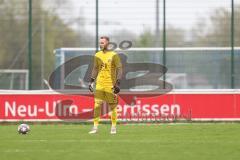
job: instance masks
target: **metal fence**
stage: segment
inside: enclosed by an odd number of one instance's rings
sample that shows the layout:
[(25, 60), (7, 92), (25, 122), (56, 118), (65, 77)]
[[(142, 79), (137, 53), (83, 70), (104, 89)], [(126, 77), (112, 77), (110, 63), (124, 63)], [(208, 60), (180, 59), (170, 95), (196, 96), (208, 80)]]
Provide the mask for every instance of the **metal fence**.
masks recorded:
[[(58, 48), (93, 48), (92, 55), (98, 48), (98, 38), (103, 35), (109, 36), (111, 41), (118, 44), (124, 40), (132, 41), (133, 48), (141, 48), (128, 56), (131, 60), (132, 56), (137, 61), (142, 61), (146, 60), (146, 55), (154, 55), (153, 57), (149, 56), (152, 63), (159, 63), (168, 68), (168, 72), (166, 76), (175, 74), (187, 80), (176, 80), (171, 82), (177, 89), (203, 89), (240, 88), (240, 55), (239, 51), (240, 41), (240, 0), (159, 0), (88, 0), (11, 0), (0, 0), (0, 36), (0, 68), (3, 72), (0, 73), (0, 89), (46, 89), (47, 87), (43, 80), (48, 78), (55, 69), (57, 64), (57, 58), (53, 51)], [(19, 76), (14, 70), (28, 70), (27, 74)], [(7, 71), (11, 70), (11, 76), (3, 70)], [(24, 83), (28, 82), (28, 88)], [(18, 77), (13, 80), (12, 77)], [(77, 82), (77, 80), (71, 80)]]

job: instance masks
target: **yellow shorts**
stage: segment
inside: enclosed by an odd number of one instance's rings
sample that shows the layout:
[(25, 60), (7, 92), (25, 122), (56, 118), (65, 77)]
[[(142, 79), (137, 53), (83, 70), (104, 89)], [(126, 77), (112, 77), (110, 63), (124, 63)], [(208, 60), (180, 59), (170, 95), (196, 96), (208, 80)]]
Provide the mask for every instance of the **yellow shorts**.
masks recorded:
[(118, 98), (117, 94), (114, 94), (113, 90), (113, 86), (108, 86), (96, 85), (96, 90), (94, 94), (94, 97), (95, 103), (102, 103), (104, 101), (110, 104), (117, 104), (118, 102)]

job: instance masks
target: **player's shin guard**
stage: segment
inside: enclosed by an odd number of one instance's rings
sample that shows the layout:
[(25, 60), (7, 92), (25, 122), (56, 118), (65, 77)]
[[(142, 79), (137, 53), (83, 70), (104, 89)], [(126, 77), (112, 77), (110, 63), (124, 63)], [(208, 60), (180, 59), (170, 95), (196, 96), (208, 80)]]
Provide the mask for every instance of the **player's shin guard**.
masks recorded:
[(112, 112), (111, 111), (111, 116), (112, 126), (116, 126), (117, 122), (117, 104), (109, 104), (110, 107)]

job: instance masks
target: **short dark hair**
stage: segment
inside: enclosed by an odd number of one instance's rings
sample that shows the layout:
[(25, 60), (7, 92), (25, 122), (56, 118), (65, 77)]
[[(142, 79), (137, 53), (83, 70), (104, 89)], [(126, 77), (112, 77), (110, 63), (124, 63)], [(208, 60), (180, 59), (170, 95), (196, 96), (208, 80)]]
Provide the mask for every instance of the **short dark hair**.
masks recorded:
[(108, 42), (110, 40), (108, 36), (101, 36), (100, 39), (106, 39)]

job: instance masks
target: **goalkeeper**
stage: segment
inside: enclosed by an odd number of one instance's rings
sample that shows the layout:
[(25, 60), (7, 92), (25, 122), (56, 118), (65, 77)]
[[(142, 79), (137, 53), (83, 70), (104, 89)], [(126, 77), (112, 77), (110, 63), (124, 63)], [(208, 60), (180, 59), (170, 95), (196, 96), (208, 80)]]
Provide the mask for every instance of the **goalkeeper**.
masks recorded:
[[(107, 102), (111, 110), (111, 120), (112, 124), (110, 133), (112, 134), (116, 134), (117, 114), (117, 109), (116, 109), (118, 102), (118, 97), (117, 95), (120, 91), (120, 81), (122, 74), (122, 66), (121, 61), (117, 53), (113, 51), (108, 50), (107, 48), (109, 44), (109, 37), (104, 36), (100, 38), (100, 48), (101, 50), (95, 54), (94, 58), (94, 62), (91, 76), (91, 80), (89, 84), (89, 90), (94, 93), (94, 125), (92, 129), (89, 133), (92, 134), (97, 133), (98, 129), (98, 126), (100, 118), (101, 107), (104, 101)], [(96, 88), (95, 93), (93, 89), (94, 83), (95, 81), (96, 83)]]

